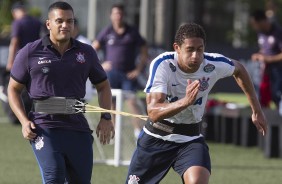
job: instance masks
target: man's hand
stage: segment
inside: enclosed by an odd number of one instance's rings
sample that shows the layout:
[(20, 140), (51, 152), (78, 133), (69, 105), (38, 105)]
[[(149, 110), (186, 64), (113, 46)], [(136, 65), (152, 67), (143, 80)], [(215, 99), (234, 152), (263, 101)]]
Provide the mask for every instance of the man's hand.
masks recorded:
[(113, 139), (115, 135), (115, 132), (113, 124), (110, 120), (101, 119), (97, 127), (96, 132), (97, 137), (100, 139), (100, 143), (104, 144), (102, 145), (109, 144), (111, 138), (112, 139)]
[(186, 93), (185, 100), (186, 98), (186, 103), (188, 106), (194, 104), (195, 101), (198, 93), (199, 91), (200, 84), (199, 80), (196, 80), (192, 82), (192, 80), (188, 79), (190, 80), (187, 80), (188, 85), (187, 85), (186, 89)]
[(32, 131), (32, 130), (36, 129), (35, 124), (33, 122), (29, 121), (25, 122), (22, 125), (22, 133), (24, 138), (28, 140), (34, 140), (34, 138), (38, 135)]
[(127, 78), (131, 80), (136, 79), (140, 73), (141, 72), (137, 69), (136, 69), (132, 71), (131, 70), (128, 74), (127, 72)]
[(266, 134), (267, 130), (267, 122), (265, 117), (263, 113), (262, 112), (260, 113), (253, 113), (252, 116), (252, 121), (256, 127), (258, 131), (262, 133), (263, 137)]
[(112, 65), (110, 61), (105, 61), (101, 64), (103, 68), (106, 72), (111, 70), (112, 69)]
[(257, 53), (253, 54), (251, 58), (253, 60), (251, 61), (258, 62), (269, 63), (273, 62), (271, 58), (271, 56), (264, 55), (260, 53)]

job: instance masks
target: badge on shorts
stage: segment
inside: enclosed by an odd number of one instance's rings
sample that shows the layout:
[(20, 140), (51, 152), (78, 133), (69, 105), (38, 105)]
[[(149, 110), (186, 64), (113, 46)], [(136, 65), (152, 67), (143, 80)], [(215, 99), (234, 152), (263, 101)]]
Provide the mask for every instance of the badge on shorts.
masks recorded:
[(39, 150), (44, 147), (44, 145), (43, 138), (45, 137), (39, 136), (35, 139), (35, 146), (36, 150)]
[(85, 60), (84, 53), (78, 52), (80, 53), (75, 54), (77, 55), (76, 60), (77, 62), (81, 63), (85, 63)]
[(129, 177), (128, 184), (138, 184), (140, 180), (139, 177), (138, 177), (135, 175), (130, 175)]
[(208, 73), (212, 72), (215, 68), (215, 66), (209, 63), (209, 64), (206, 65), (203, 70), (207, 73)]

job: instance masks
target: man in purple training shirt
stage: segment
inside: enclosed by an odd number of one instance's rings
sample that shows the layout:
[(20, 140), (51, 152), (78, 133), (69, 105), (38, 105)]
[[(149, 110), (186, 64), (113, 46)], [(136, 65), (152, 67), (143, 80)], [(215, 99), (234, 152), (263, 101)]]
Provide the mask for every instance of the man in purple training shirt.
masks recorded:
[[(4, 89), (3, 91), (6, 96), (7, 94), (7, 85), (8, 81), (9, 73), (13, 64), (15, 56), (18, 50), (25, 46), (28, 43), (36, 40), (40, 38), (41, 28), (42, 28), (42, 24), (39, 19), (28, 15), (26, 8), (24, 4), (20, 2), (15, 2), (12, 6), (11, 12), (14, 19), (12, 23), (11, 30), (11, 38), (9, 48), (8, 58), (6, 66), (6, 72), (3, 76), (4, 80)], [(11, 110), (8, 103), (3, 103), (3, 107), (10, 120), (14, 124), (20, 124), (19, 121)], [(22, 98), (24, 102), (26, 112), (29, 112), (31, 109), (32, 103), (25, 89), (22, 94)]]
[[(265, 66), (262, 80), (260, 88), (260, 101), (263, 106), (268, 106), (271, 99), (274, 102), (277, 108), (279, 107), (279, 101), (281, 100), (282, 90), (282, 28), (275, 22), (271, 22), (266, 16), (265, 11), (261, 10), (255, 10), (251, 15), (250, 21), (251, 25), (256, 32), (257, 30), (258, 36), (258, 43), (260, 50), (252, 55), (252, 60), (256, 62), (262, 62)], [(268, 88), (264, 88), (264, 86), (268, 86)]]
[[(116, 89), (120, 89), (130, 91), (135, 93), (138, 85), (137, 78), (141, 73), (145, 67), (148, 59), (146, 42), (141, 36), (136, 28), (129, 25), (124, 21), (124, 6), (121, 4), (114, 4), (111, 9), (110, 17), (112, 24), (108, 26), (99, 33), (97, 37), (94, 41), (92, 45), (96, 50), (103, 49), (105, 57), (102, 65), (105, 70), (106, 71), (112, 88)], [(133, 98), (128, 98), (127, 100), (129, 108), (136, 114), (140, 114), (141, 110), (137, 103), (135, 94)], [(134, 119), (133, 122), (134, 129), (134, 133), (136, 138), (138, 137), (139, 133), (143, 126), (141, 122), (140, 123), (138, 119)], [(140, 63), (135, 63), (138, 52), (140, 52)]]
[(11, 39), (9, 47), (9, 53), (8, 60), (6, 68), (9, 72), (11, 68), (17, 51), (23, 47), (28, 43), (36, 40), (40, 38), (40, 34), (42, 26), (42, 23), (37, 18), (30, 16), (27, 14), (25, 5), (19, 2), (16, 2), (12, 7), (12, 15), (14, 19), (11, 30)]
[[(59, 1), (50, 5), (48, 11), (48, 18), (46, 21), (46, 26), (50, 33), (41, 39), (35, 41), (28, 44), (19, 51), (15, 58), (11, 73), (8, 89), (8, 98), (11, 108), (19, 120), (22, 125), (22, 133), (24, 138), (30, 141), (34, 153), (39, 165), (42, 177), (43, 183), (53, 183), (60, 184), (69, 183), (90, 184), (91, 180), (93, 163), (93, 151), (92, 147), (93, 143), (92, 131), (89, 126), (86, 119), (82, 113), (78, 112), (66, 111), (73, 106), (67, 106), (68, 102), (72, 102), (85, 96), (85, 85), (88, 78), (95, 85), (98, 95), (99, 104), (102, 108), (111, 109), (111, 93), (110, 86), (105, 72), (99, 62), (96, 52), (90, 45), (84, 44), (70, 37), (74, 28), (74, 13), (72, 8), (68, 3)], [(103, 113), (96, 129), (96, 134), (102, 144), (107, 144), (114, 135), (114, 127), (109, 113)], [(28, 115), (25, 113), (20, 94), (25, 86), (33, 102), (34, 109)], [(66, 103), (65, 107), (60, 105), (62, 101)], [(37, 109), (41, 106), (41, 110)]]

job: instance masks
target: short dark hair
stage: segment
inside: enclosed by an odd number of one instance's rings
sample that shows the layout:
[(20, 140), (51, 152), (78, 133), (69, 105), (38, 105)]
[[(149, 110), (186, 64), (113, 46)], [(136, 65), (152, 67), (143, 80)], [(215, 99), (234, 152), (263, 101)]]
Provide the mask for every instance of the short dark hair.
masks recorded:
[(12, 11), (16, 9), (21, 9), (25, 10), (26, 8), (24, 3), (20, 1), (17, 1), (19, 2), (15, 2), (12, 6), (11, 9)]
[(206, 35), (204, 30), (203, 27), (195, 23), (185, 23), (180, 26), (176, 33), (174, 42), (179, 45), (181, 45), (183, 44), (185, 39), (190, 38), (196, 37), (204, 39), (203, 40), (205, 45), (206, 43)]
[(50, 5), (48, 9), (48, 13), (49, 13), (55, 9), (68, 10), (72, 10), (70, 11), (74, 12), (72, 6), (66, 2), (60, 1), (58, 1)]
[(117, 4), (113, 4), (111, 8), (111, 12), (114, 8), (116, 8), (122, 11), (123, 13), (124, 11), (124, 5), (120, 3), (115, 3)]
[(250, 17), (252, 18), (257, 22), (265, 20), (267, 20), (267, 18), (266, 14), (264, 10), (258, 9), (259, 10), (255, 10), (251, 13)]

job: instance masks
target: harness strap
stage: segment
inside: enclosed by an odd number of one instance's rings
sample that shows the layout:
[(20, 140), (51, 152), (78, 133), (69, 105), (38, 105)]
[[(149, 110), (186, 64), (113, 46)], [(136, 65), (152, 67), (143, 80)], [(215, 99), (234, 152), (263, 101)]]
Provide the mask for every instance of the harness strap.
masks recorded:
[(82, 102), (74, 98), (58, 97), (49, 97), (49, 98), (42, 100), (33, 100), (33, 106), (34, 112), (37, 112), (43, 114), (73, 114), (85, 112), (85, 105), (80, 103)]
[(171, 134), (179, 134), (189, 136), (196, 136), (200, 135), (200, 123), (188, 124), (174, 124), (169, 122), (165, 120), (159, 121), (161, 122), (156, 122), (154, 123), (149, 120), (148, 121), (145, 126), (149, 131), (155, 134), (162, 135), (160, 136), (165, 136)]

